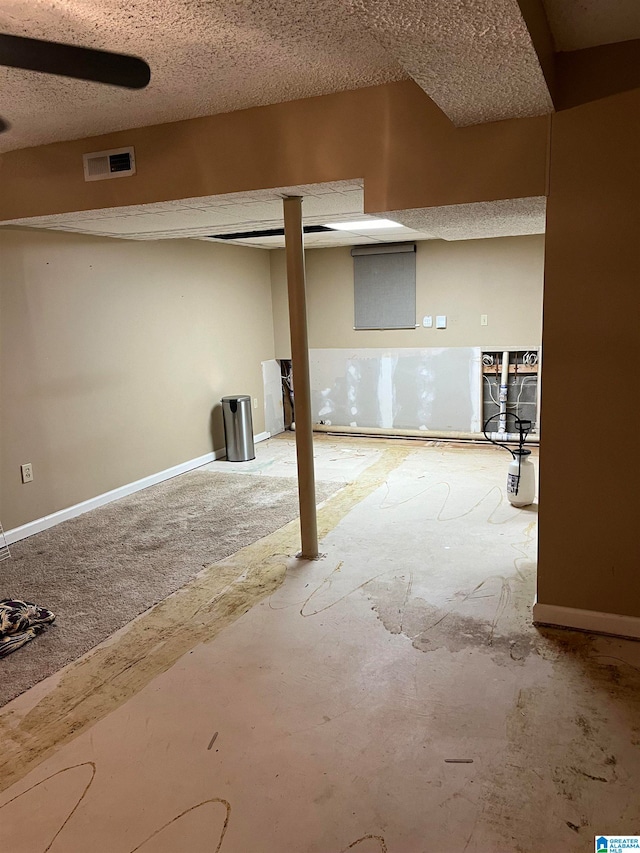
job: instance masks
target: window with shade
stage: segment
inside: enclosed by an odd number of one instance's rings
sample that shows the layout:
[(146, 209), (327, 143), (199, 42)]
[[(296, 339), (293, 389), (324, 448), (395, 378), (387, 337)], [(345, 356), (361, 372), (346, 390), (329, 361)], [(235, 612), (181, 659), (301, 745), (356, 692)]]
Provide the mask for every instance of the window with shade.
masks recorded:
[(395, 244), (382, 244), (353, 247), (351, 251), (354, 264), (354, 329), (414, 329), (416, 324), (416, 244), (399, 243)]

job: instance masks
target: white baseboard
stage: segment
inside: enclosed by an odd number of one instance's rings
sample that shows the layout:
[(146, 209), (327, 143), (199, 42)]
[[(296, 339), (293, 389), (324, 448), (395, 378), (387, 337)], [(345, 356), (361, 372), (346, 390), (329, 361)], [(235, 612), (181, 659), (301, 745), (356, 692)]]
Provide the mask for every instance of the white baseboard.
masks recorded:
[(640, 617), (629, 616), (540, 603), (536, 601), (533, 606), (533, 618), (534, 624), (552, 626), (635, 639), (640, 639)]
[[(8, 545), (41, 532), (67, 520), (141, 490), (197, 468), (226, 456), (226, 449), (222, 448), (127, 484), (72, 506), (40, 518), (5, 532), (5, 538)], [(254, 436), (254, 443), (258, 443), (271, 437), (267, 431)]]

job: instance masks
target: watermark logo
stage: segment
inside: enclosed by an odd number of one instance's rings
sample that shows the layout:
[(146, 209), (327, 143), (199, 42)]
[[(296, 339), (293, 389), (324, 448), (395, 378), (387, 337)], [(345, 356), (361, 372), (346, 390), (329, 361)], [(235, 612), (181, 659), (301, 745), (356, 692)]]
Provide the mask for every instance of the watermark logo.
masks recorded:
[(595, 853), (623, 853), (623, 851), (640, 851), (640, 836), (595, 836)]

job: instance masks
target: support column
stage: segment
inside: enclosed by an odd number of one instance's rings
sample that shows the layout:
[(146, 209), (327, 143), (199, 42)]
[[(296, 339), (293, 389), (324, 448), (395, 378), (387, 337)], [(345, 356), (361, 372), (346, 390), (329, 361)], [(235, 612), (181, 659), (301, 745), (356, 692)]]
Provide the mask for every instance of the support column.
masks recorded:
[(302, 197), (288, 197), (283, 200), (288, 292), (294, 395), (294, 407), (301, 537), (302, 548), (300, 556), (306, 559), (313, 559), (318, 556), (318, 546), (311, 404), (308, 345), (302, 218)]

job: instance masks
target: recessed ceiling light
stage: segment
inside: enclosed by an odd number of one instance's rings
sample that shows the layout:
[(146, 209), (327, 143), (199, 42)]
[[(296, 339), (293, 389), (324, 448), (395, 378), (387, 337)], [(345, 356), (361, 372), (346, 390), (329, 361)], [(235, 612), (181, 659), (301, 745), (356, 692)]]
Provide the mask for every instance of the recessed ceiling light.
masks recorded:
[(383, 229), (404, 227), (401, 224), (387, 219), (373, 219), (346, 222), (326, 223), (326, 227), (333, 230), (356, 231), (364, 231), (372, 229)]

